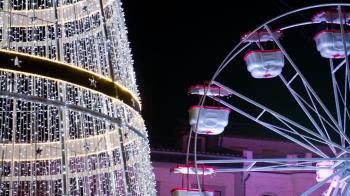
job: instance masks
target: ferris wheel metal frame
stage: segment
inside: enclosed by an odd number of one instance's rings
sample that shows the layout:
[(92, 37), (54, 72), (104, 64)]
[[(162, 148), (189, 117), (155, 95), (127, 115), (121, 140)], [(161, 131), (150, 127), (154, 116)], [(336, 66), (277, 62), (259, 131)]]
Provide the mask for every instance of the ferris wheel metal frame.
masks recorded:
[[(342, 10), (342, 8), (350, 7), (350, 3), (329, 3), (305, 7), (287, 12), (264, 23), (252, 31), (232, 49), (220, 65), (209, 82), (208, 86), (216, 86), (230, 92), (235, 99), (239, 99), (245, 102), (255, 109), (260, 111), (259, 115), (250, 114), (247, 108), (239, 108), (220, 98), (215, 96), (208, 95), (206, 90), (198, 105), (203, 106), (207, 97), (215, 101), (287, 139), (305, 148), (319, 157), (311, 158), (290, 158), (256, 159), (208, 160), (198, 160), (197, 153), (197, 134), (192, 127), (188, 141), (186, 163), (189, 163), (190, 146), (192, 135), (194, 133), (194, 164), (199, 193), (203, 191), (199, 180), (200, 170), (198, 170), (200, 164), (218, 164), (239, 163), (243, 165), (243, 168), (225, 168), (217, 169), (216, 172), (226, 172), (297, 171), (310, 171), (333, 170), (332, 174), (323, 179), (303, 193), (302, 196), (306, 196), (315, 191), (331, 180), (336, 179), (324, 194), (335, 196), (339, 194), (344, 195), (350, 195), (350, 139), (346, 132), (349, 126), (350, 116), (348, 107), (350, 88), (349, 58), (345, 40), (344, 20)], [(332, 88), (333, 98), (336, 115), (332, 114), (321, 99), (317, 93), (307, 80), (287, 51), (275, 35), (269, 25), (274, 22), (280, 19), (293, 14), (308, 10), (327, 7), (336, 7), (340, 21), (339, 25), (341, 34), (345, 58), (336, 63), (331, 59), (329, 59), (330, 74), (332, 83)], [(219, 75), (230, 63), (234, 59), (252, 44), (252, 42), (245, 43), (245, 39), (260, 30), (265, 30), (271, 37), (287, 61), (285, 66), (289, 66), (293, 70), (292, 77), (288, 79), (283, 76), (283, 71), (278, 77), (290, 93), (291, 96), (298, 105), (313, 126), (312, 128), (308, 128), (300, 123), (294, 121), (287, 117), (232, 89), (216, 80)], [(277, 28), (282, 31), (302, 26), (319, 24), (312, 21), (305, 21)], [(301, 81), (303, 90), (304, 89), (308, 97), (304, 97), (290, 85), (298, 79)], [(263, 114), (271, 116), (281, 124), (277, 125), (262, 119)], [(318, 147), (317, 144), (323, 144), (329, 148), (332, 154), (328, 154)], [(336, 73), (342, 68), (344, 77), (343, 81), (338, 81)], [(330, 135), (331, 131), (336, 134), (340, 142), (333, 141)], [(332, 165), (324, 166), (315, 165), (327, 161), (332, 163)], [(269, 164), (267, 166), (257, 166), (261, 163)], [(342, 82), (343, 86), (338, 84)], [(198, 125), (198, 118), (196, 128)]]

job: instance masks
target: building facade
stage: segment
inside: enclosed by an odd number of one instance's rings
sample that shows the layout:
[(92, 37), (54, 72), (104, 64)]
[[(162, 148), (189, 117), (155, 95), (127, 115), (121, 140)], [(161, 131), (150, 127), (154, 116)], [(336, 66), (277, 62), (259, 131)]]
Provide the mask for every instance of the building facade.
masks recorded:
[[(317, 183), (316, 178), (316, 173), (313, 171), (289, 171), (287, 172), (247, 172), (225, 173), (216, 173), (212, 175), (205, 176), (203, 188), (214, 190), (214, 196), (298, 196), (309, 188)], [(312, 158), (313, 154), (307, 153), (305, 149), (293, 143), (276, 139), (270, 139), (230, 136), (198, 136), (198, 152), (198, 159), (203, 160), (207, 159), (212, 160), (218, 159), (222, 160), (239, 159), (245, 158), (249, 159), (256, 158), (292, 158), (301, 157)], [(189, 176), (171, 173), (170, 168), (180, 165), (185, 163), (187, 135), (182, 138), (182, 149), (177, 150), (163, 149), (162, 148), (152, 149), (152, 156), (157, 185), (158, 196), (169, 195), (173, 188), (185, 187), (196, 188), (197, 182), (194, 175)], [(320, 196), (327, 189), (328, 183), (310, 195), (315, 196)], [(243, 165), (228, 166), (216, 164), (218, 165), (208, 165), (220, 168), (235, 167), (239, 168)], [(202, 175), (199, 180), (202, 182)], [(189, 177), (189, 183), (186, 182)], [(192, 153), (189, 157), (193, 157)]]
[(0, 60), (0, 195), (151, 195), (155, 195), (155, 182), (149, 155), (150, 151), (146, 128), (140, 113), (141, 105), (133, 68), (133, 62), (128, 42), (124, 16), (120, 0), (44, 0), (40, 1), (24, 0), (1, 0), (0, 5)]

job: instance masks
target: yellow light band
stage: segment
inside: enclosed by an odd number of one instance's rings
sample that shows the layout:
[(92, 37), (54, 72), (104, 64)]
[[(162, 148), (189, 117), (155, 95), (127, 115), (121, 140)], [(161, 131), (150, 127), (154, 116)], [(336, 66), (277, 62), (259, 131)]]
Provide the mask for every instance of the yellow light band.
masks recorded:
[[(65, 67), (68, 67), (80, 72), (95, 76), (95, 77), (105, 81), (108, 82), (113, 82), (113, 83), (117, 89), (123, 90), (124, 92), (128, 94), (135, 100), (141, 110), (142, 106), (141, 103), (138, 97), (132, 92), (129, 89), (108, 77), (101, 75), (89, 70), (70, 64), (55, 60), (49, 59), (44, 57), (32, 55), (24, 53), (19, 52), (0, 49), (0, 53), (4, 53), (21, 56), (25, 56), (30, 58), (37, 59)], [(25, 75), (26, 74), (44, 78), (48, 78), (48, 79), (67, 83), (71, 84), (74, 86), (78, 86), (85, 89), (91, 90), (95, 92), (112, 98), (113, 99), (119, 99), (115, 97), (112, 97), (108, 95), (95, 90), (94, 89), (85, 87), (77, 84), (62, 80), (37, 74), (30, 73), (9, 69), (0, 68), (2, 70), (10, 71), (20, 73)]]

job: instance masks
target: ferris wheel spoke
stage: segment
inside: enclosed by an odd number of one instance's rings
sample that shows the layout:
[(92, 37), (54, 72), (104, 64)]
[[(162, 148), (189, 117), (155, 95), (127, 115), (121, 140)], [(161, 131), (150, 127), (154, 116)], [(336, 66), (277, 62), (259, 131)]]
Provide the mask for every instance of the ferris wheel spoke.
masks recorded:
[(263, 163), (271, 164), (273, 164), (268, 166), (258, 167), (263, 169), (266, 168), (280, 168), (294, 166), (304, 166), (309, 167), (310, 165), (313, 169), (318, 169), (318, 167), (315, 167), (309, 164), (311, 164), (318, 163), (314, 161), (306, 161), (298, 159), (294, 160), (296, 159), (291, 158), (287, 158), (286, 161), (267, 161)]
[(332, 186), (329, 186), (327, 190), (322, 194), (325, 196), (330, 196), (331, 192), (332, 192), (333, 188)]
[[(313, 138), (309, 136), (307, 136), (298, 132), (294, 130), (291, 131), (287, 129), (280, 127), (279, 127), (275, 125), (270, 124), (266, 122), (263, 122), (266, 124), (282, 131), (297, 135), (301, 137), (303, 137), (310, 140), (320, 143), (327, 145), (327, 142), (319, 139)], [(292, 129), (290, 126), (289, 129)], [(288, 126), (287, 122), (286, 125), (287, 126)]]
[[(339, 127), (342, 128), (342, 121), (340, 111), (339, 100), (338, 96), (337, 85), (336, 78), (334, 72), (334, 64), (332, 59), (329, 59), (330, 69), (331, 70), (332, 84), (334, 97), (334, 101), (336, 108), (338, 123)], [(345, 109), (347, 109), (346, 106)]]
[[(325, 123), (337, 133), (339, 134), (340, 138), (341, 138), (345, 139), (348, 143), (349, 144), (350, 144), (350, 140), (348, 136), (342, 131), (341, 130), (337, 130), (330, 122), (326, 120), (323, 116), (319, 115), (320, 119), (320, 123), (321, 122), (326, 133), (328, 138), (330, 139), (327, 130), (324, 125), (323, 122)], [(317, 113), (317, 111), (315, 111), (313, 107), (308, 104), (310, 103), (306, 103), (308, 102), (302, 98), (297, 92), (293, 91), (300, 100), (314, 112)], [(341, 146), (345, 147), (344, 145)]]
[(277, 163), (292, 162), (290, 161), (297, 162), (303, 162), (301, 161), (308, 162), (312, 162), (317, 163), (323, 161), (342, 162), (349, 162), (350, 160), (347, 158), (342, 157), (332, 158), (328, 158), (317, 157), (313, 158), (263, 158), (243, 159), (228, 159), (216, 160), (218, 159), (212, 160), (197, 160), (197, 164), (222, 164), (249, 163)]
[(335, 156), (336, 154), (336, 152), (334, 148), (333, 144), (330, 144), (322, 140), (322, 141), (305, 135), (298, 132), (285, 122), (281, 119), (277, 117), (276, 118), (286, 126), (291, 130), (289, 130), (279, 127), (275, 125), (269, 124), (265, 122), (262, 123), (264, 123), (268, 126), (272, 126), (273, 128), (278, 129), (282, 131), (290, 133), (294, 135), (296, 135), (300, 137), (311, 146), (316, 150), (321, 153), (324, 153), (310, 141), (308, 140), (310, 140), (325, 144), (329, 146), (334, 154)]
[[(337, 180), (336, 185), (334, 188), (334, 192), (333, 192), (332, 196), (337, 196), (338, 194), (338, 190), (339, 192), (340, 186), (339, 188), (340, 182), (342, 180), (338, 179), (340, 180)], [(344, 176), (344, 173), (341, 175)]]
[(327, 195), (331, 195), (329, 194), (331, 193), (333, 188), (334, 188), (334, 190), (332, 194), (332, 196), (337, 196), (339, 191), (341, 192), (341, 195), (344, 195), (344, 193), (348, 192), (343, 190), (346, 188), (344, 186), (344, 189), (343, 189), (339, 186), (346, 181), (347, 181), (347, 180), (349, 176), (346, 176), (346, 172), (343, 172), (343, 173), (338, 176), (340, 177), (336, 180), (336, 184), (335, 187), (332, 185), (331, 184), (327, 192)]
[(332, 179), (338, 175), (342, 174), (347, 169), (349, 168), (347, 167), (345, 167), (334, 173), (320, 182), (313, 186), (303, 193), (302, 192), (301, 196), (308, 196), (308, 195), (316, 190), (326, 183), (328, 183), (326, 182)]
[[(339, 97), (343, 104), (345, 103), (344, 97), (342, 96), (341, 91), (337, 82), (336, 81), (336, 86), (338, 93)], [(349, 110), (346, 106), (345, 110), (346, 108), (348, 118), (350, 118)]]
[(344, 97), (343, 108), (344, 106), (343, 115), (343, 122), (342, 126), (343, 128), (343, 132), (345, 133), (347, 126), (346, 128), (347, 124), (346, 116), (347, 108), (346, 110), (347, 106), (348, 92), (347, 90), (348, 86), (347, 78), (348, 72), (348, 66), (346, 66), (345, 77), (344, 85), (345, 83), (344, 88)]
[[(338, 81), (335, 81), (337, 90), (339, 97), (343, 104), (345, 103), (345, 101), (341, 93), (341, 91), (337, 82)], [(347, 107), (345, 108), (348, 119), (350, 119), (350, 115), (349, 110)], [(350, 86), (349, 84), (348, 86)]]
[[(346, 110), (347, 116), (350, 121), (350, 118), (349, 109), (346, 107), (347, 105), (344, 99), (344, 92), (342, 92), (338, 84), (337, 80), (335, 76), (335, 74), (339, 68), (345, 64), (346, 63), (346, 59), (339, 63), (339, 65), (335, 68), (333, 70), (331, 66), (331, 73), (333, 78), (334, 76), (334, 81), (332, 80), (335, 84), (339, 97), (340, 98), (342, 102), (345, 107), (344, 109)], [(344, 78), (344, 84), (345, 82), (349, 83), (347, 85), (348, 88), (343, 90), (346, 91), (350, 91), (350, 77), (349, 73), (347, 74), (345, 74), (345, 78), (348, 78), (345, 80)], [(330, 65), (332, 66), (333, 61), (330, 58)], [(334, 86), (333, 88), (335, 88)]]
[[(306, 162), (304, 163), (280, 163), (275, 165), (258, 167), (253, 167), (245, 171), (283, 171), (300, 170), (317, 170), (320, 168), (313, 166), (307, 165), (305, 164), (315, 163), (313, 162)], [(289, 160), (289, 162), (292, 162), (294, 160)]]
[(300, 76), (299, 75), (297, 71), (294, 76), (288, 81), (286, 85), (288, 86), (292, 84), (291, 83), (298, 77), (296, 76)]
[(317, 170), (332, 169), (335, 167), (331, 166), (322, 166), (324, 167), (316, 166), (312, 166), (322, 161), (331, 161), (336, 163), (338, 162), (349, 161), (342, 158), (275, 158), (273, 159), (236, 159), (230, 160), (224, 159), (226, 160), (197, 160), (197, 164), (243, 164), (243, 167), (237, 166), (230, 168), (223, 169), (219, 169), (215, 172), (237, 172), (246, 171), (244, 172), (251, 171), (280, 171), (311, 170), (315, 171)]
[(349, 62), (347, 48), (345, 38), (344, 29), (344, 25), (345, 19), (343, 18), (342, 9), (341, 5), (338, 5), (338, 16), (340, 20), (340, 27), (342, 38), (342, 42), (345, 55), (345, 60), (346, 64), (345, 71), (345, 76), (344, 81), (345, 79), (344, 85), (345, 83), (344, 92), (344, 103), (343, 120), (343, 127), (344, 133), (346, 132), (347, 128), (346, 114), (347, 100), (347, 91), (349, 83)]
[(321, 138), (320, 138), (321, 140), (307, 136), (301, 133), (300, 133), (294, 129), (286, 122), (276, 116), (274, 117), (279, 120), (289, 129), (287, 129), (261, 121), (261, 123), (265, 125), (265, 127), (269, 128), (271, 127), (278, 130), (293, 134), (301, 138), (310, 145), (316, 150), (323, 154), (324, 154), (322, 150), (321, 150), (313, 144), (310, 140), (327, 145), (328, 145), (334, 154), (335, 155), (337, 155), (335, 148), (337, 148), (343, 152), (345, 151), (345, 153), (349, 151), (349, 150), (335, 143), (330, 140), (325, 140)]
[[(309, 134), (312, 136), (325, 142), (327, 145), (335, 147), (342, 150), (344, 152), (349, 153), (350, 149), (348, 149), (339, 145), (325, 137), (303, 126), (272, 110), (241, 94), (223, 85), (216, 81), (213, 81), (213, 85), (214, 84), (230, 92), (234, 96), (247, 102), (256, 109), (260, 109), (264, 113), (268, 113), (278, 120), (282, 120), (290, 125), (292, 125), (299, 130), (302, 136), (303, 136), (302, 132)], [(242, 110), (222, 100), (215, 97), (209, 97), (228, 107), (246, 117), (269, 129), (286, 138), (302, 146), (319, 155), (324, 157), (324, 155), (319, 153), (315, 152), (316, 150), (310, 146), (305, 144), (301, 142), (295, 138), (274, 127), (270, 126), (267, 123), (260, 120), (261, 113), (257, 116), (250, 115), (249, 113)]]
[[(339, 129), (337, 121), (334, 118), (325, 105), (311, 86), (303, 75), (294, 62), (288, 54), (282, 45), (272, 32), (270, 28), (265, 24), (264, 27), (268, 32), (271, 36), (274, 41), (287, 59), (288, 61), (296, 72), (298, 73), (298, 75), (301, 79), (307, 91), (308, 90), (309, 90), (311, 94), (321, 107), (323, 110), (334, 124)], [(287, 83), (288, 82), (284, 83), (287, 84)]]
[(349, 195), (350, 191), (349, 187), (350, 189), (350, 181), (348, 180), (346, 180), (346, 184), (343, 190), (342, 191), (342, 195), (347, 196)]
[(221, 100), (214, 97), (210, 97), (213, 99), (235, 111), (244, 116), (271, 130), (276, 133), (298, 144), (309, 150), (322, 157), (328, 157), (327, 155), (322, 152), (322, 153), (319, 152), (311, 146), (310, 146), (287, 134), (273, 127), (268, 125), (268, 124), (263, 122), (255, 117), (231, 105), (226, 102)]
[(242, 42), (236, 46), (236, 47), (232, 49), (222, 62), (217, 70), (212, 77), (211, 81), (215, 80), (216, 78), (229, 63), (238, 55), (248, 47), (252, 44), (250, 43), (248, 43), (240, 47), (240, 45), (244, 42)]
[[(339, 63), (332, 71), (332, 74), (335, 74), (344, 64), (345, 66), (346, 60), (345, 59)], [(331, 58), (330, 60), (332, 60)]]
[[(323, 131), (317, 123), (303, 103), (299, 98), (296, 93), (294, 89), (289, 85), (287, 85), (287, 82), (283, 76), (284, 75), (280, 75), (280, 77), (282, 81), (288, 89), (301, 108), (304, 112), (310, 121), (322, 137), (327, 137), (329, 141), (330, 139), (330, 138), (326, 128), (325, 127), (318, 111), (309, 92), (307, 88), (306, 89), (307, 92), (310, 99), (312, 103), (312, 107), (308, 104), (311, 109), (316, 113), (320, 121), (323, 128)], [(329, 146), (334, 153), (335, 151), (335, 150), (333, 146)], [(305, 99), (304, 101), (306, 102)]]
[[(339, 125), (342, 129), (343, 135), (346, 135), (346, 123), (350, 118), (349, 109), (348, 111), (347, 103), (346, 98), (347, 100), (347, 92), (349, 90), (350, 85), (348, 84), (349, 80), (347, 79), (349, 79), (345, 74), (345, 82), (344, 80), (345, 85), (344, 92), (342, 93), (339, 87), (335, 74), (333, 70), (334, 66), (333, 65), (333, 60), (330, 59), (330, 65), (332, 80), (333, 91), (334, 97), (335, 100), (334, 100), (336, 107), (338, 122)], [(341, 137), (341, 141), (343, 146), (345, 146), (344, 137)], [(340, 108), (339, 97), (342, 102), (342, 107), (343, 105), (342, 111)], [(341, 117), (341, 113), (343, 110), (343, 120)], [(344, 98), (342, 94), (344, 94), (345, 98)], [(342, 61), (345, 62), (345, 61), (346, 60)]]
[[(322, 127), (324, 131), (324, 132), (329, 140), (331, 140), (331, 139), (328, 132), (326, 126), (325, 128), (324, 121), (322, 120), (326, 119), (321, 115), (320, 114), (320, 113), (317, 108), (308, 88), (306, 88), (305, 88), (313, 107), (309, 107), (312, 108), (313, 108), (315, 113), (316, 113), (320, 123), (321, 123)], [(331, 148), (333, 152), (334, 152), (334, 148)], [(304, 81), (303, 83), (305, 87), (306, 87)], [(335, 131), (338, 132), (338, 130)], [(340, 130), (339, 132), (341, 132)], [(345, 148), (345, 145), (344, 146)]]
[(263, 172), (282, 171), (315, 171), (319, 169), (318, 167), (308, 166), (285, 166), (283, 167), (255, 167), (251, 168), (248, 170), (245, 168), (233, 168), (217, 169), (216, 172), (218, 173), (222, 173), (239, 172)]
[[(306, 100), (301, 97), (302, 96), (297, 93), (298, 92), (293, 91), (293, 94), (294, 92), (296, 96), (309, 108), (315, 113), (316, 113), (316, 111)], [(325, 123), (331, 128), (338, 133), (339, 133), (339, 130), (335, 127), (321, 115), (320, 114), (320, 119)], [(349, 142), (350, 144), (350, 140), (349, 138)]]

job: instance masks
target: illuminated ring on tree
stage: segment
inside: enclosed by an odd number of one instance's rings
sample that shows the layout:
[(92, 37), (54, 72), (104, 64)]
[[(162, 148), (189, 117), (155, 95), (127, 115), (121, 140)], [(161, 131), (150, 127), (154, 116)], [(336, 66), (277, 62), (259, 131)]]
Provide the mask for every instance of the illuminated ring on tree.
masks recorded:
[[(1, 144), (0, 149), (11, 149), (11, 152), (7, 153), (2, 159), (4, 161), (11, 161), (13, 158), (19, 160), (31, 161), (38, 160), (56, 160), (61, 158), (60, 141), (50, 141), (52, 142), (32, 143), (21, 143), (11, 144), (13, 143)], [(111, 146), (107, 150), (111, 152), (120, 147), (120, 143), (113, 139), (119, 137), (118, 129), (121, 127), (118, 127), (114, 130), (110, 130), (102, 134), (97, 135), (88, 137), (87, 138), (71, 139), (66, 142), (66, 144), (69, 148), (67, 152), (68, 157), (85, 157), (90, 155), (99, 154), (106, 152), (106, 150), (104, 146), (106, 142), (109, 142)], [(87, 153), (83, 146), (87, 143), (89, 144), (89, 149)], [(40, 155), (33, 153), (37, 149), (41, 149)], [(27, 149), (24, 153), (20, 151), (24, 149)], [(132, 140), (126, 143), (134, 142)], [(102, 145), (101, 141), (105, 142)]]
[(20, 72), (24, 74), (29, 73), (41, 76), (59, 80), (74, 84), (96, 91), (113, 98), (120, 100), (131, 107), (137, 111), (141, 111), (141, 105), (140, 101), (130, 90), (109, 78), (76, 66), (61, 62), (23, 53), (16, 52), (14, 51), (0, 50), (0, 59), (2, 59), (2, 63), (0, 65), (0, 69), (10, 70)]
[[(43, 98), (32, 96), (13, 93), (8, 92), (0, 91), (0, 98), (12, 98), (20, 100), (22, 100), (30, 102), (35, 102), (48, 105), (60, 107), (65, 107), (71, 110), (72, 111), (80, 112), (85, 113), (83, 112), (90, 114), (90, 115), (98, 118), (105, 119), (113, 123), (121, 124), (122, 120), (118, 118), (111, 117), (107, 115), (91, 110), (85, 108), (81, 106), (74, 105), (62, 103), (63, 102), (52, 100), (48, 100)], [(129, 125), (126, 125), (128, 128), (143, 139), (148, 140), (146, 135), (136, 128)]]

